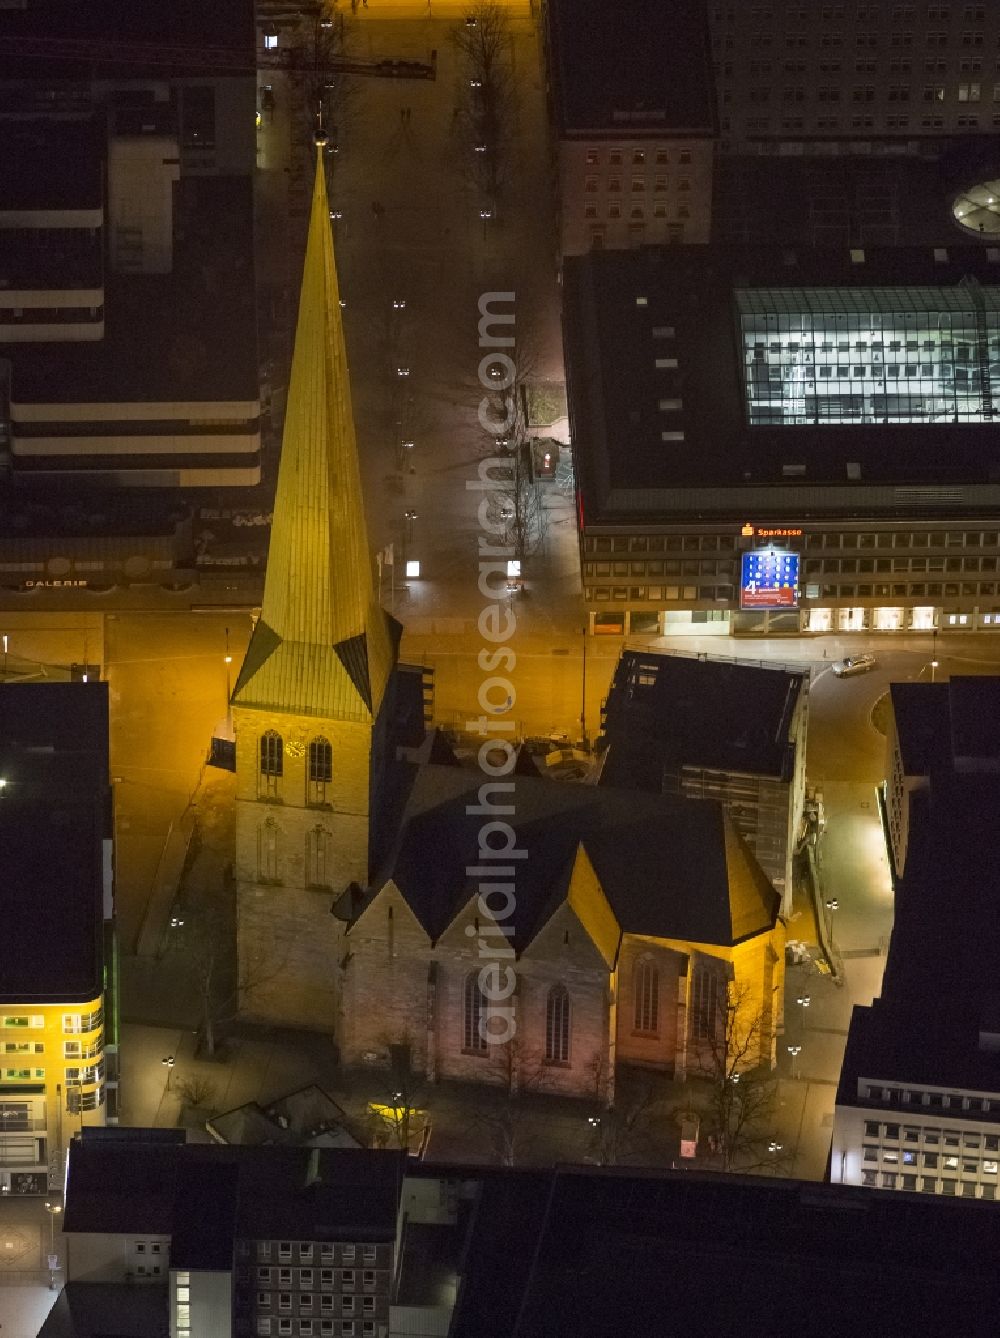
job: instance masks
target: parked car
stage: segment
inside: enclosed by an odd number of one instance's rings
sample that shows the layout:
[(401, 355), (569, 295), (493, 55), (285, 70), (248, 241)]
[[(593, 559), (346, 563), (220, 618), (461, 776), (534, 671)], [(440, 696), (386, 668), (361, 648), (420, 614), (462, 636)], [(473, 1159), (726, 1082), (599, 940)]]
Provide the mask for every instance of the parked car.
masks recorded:
[(833, 675), (839, 678), (853, 676), (866, 673), (873, 669), (876, 665), (876, 657), (870, 653), (864, 653), (859, 655), (846, 658), (832, 665)]

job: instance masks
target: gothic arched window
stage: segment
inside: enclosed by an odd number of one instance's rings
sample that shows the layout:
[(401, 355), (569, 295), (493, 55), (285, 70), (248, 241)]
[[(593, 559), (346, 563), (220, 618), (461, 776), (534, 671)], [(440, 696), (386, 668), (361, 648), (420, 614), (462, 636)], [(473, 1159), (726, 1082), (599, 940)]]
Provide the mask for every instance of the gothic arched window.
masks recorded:
[(331, 833), (324, 827), (318, 825), (306, 834), (306, 885), (313, 887), (326, 887), (330, 885), (330, 849)]
[(487, 1003), (479, 982), (479, 971), (468, 973), (465, 982), (464, 993), (463, 1050), (482, 1053), (487, 1050), (487, 1040), (485, 1034), (485, 1022), (487, 1014)]
[(557, 983), (548, 991), (546, 1010), (546, 1060), (553, 1063), (569, 1063), (570, 1027), (570, 998), (566, 986)]
[(658, 1033), (659, 979), (659, 971), (652, 959), (647, 957), (639, 960), (636, 965), (634, 977), (634, 1031), (652, 1034)]
[(322, 804), (327, 802), (327, 787), (332, 780), (332, 746), (326, 738), (319, 737), (309, 742), (307, 760), (307, 803)]
[(283, 774), (283, 763), (284, 749), (281, 735), (270, 729), (260, 737), (259, 774), (259, 791), (261, 795), (272, 796), (278, 795), (279, 782)]
[(258, 828), (258, 880), (263, 881), (278, 881), (278, 828), (274, 818), (270, 818)]
[(712, 1040), (718, 1035), (721, 1016), (722, 993), (725, 987), (723, 983), (716, 974), (704, 968), (697, 968), (694, 972), (692, 983), (692, 1000), (693, 1034), (696, 1040)]

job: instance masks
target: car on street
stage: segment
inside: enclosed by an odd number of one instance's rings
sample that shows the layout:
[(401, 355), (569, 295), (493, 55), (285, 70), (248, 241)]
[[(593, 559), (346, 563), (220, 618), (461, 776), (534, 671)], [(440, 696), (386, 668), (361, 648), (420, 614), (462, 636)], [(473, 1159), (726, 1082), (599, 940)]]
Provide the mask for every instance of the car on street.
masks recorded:
[(852, 657), (848, 657), (833, 664), (832, 669), (834, 676), (839, 678), (854, 676), (868, 672), (876, 666), (876, 657), (870, 653), (863, 653)]

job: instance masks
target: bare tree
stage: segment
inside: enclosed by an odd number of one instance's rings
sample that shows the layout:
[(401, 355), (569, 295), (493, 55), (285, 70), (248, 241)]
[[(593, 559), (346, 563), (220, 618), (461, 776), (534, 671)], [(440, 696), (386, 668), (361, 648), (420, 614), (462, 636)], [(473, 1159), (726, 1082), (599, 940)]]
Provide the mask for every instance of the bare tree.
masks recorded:
[(517, 126), (516, 82), (512, 65), (509, 20), (506, 8), (494, 0), (482, 0), (469, 11), (466, 22), (455, 31), (452, 40), (462, 58), (465, 82), (462, 99), (456, 109), (456, 123), (462, 160), (479, 184), (491, 208), (496, 210), (510, 177)]
[(236, 934), (235, 880), (228, 869), (225, 878), (215, 887), (200, 889), (197, 895), (178, 907), (175, 932), (170, 939), (173, 950), (182, 957), (184, 968), (190, 975), (199, 1006), (198, 1049), (210, 1059), (216, 1055), (219, 1029), (237, 1018), (243, 999), (279, 978), (285, 959), (276, 946), (260, 947), (237, 954)]
[[(656, 1093), (654, 1076), (650, 1073), (623, 1067), (616, 1076), (613, 1102), (602, 1107), (588, 1117), (590, 1132), (590, 1156), (600, 1165), (613, 1165), (632, 1158), (647, 1159), (651, 1149), (654, 1120), (661, 1102)], [(599, 1096), (608, 1089), (605, 1079), (606, 1067), (602, 1061), (594, 1061), (595, 1093)]]
[(477, 1094), (472, 1123), (485, 1134), (493, 1157), (501, 1165), (512, 1166), (523, 1157), (539, 1127), (539, 1114), (530, 1097), (552, 1091), (551, 1070), (539, 1051), (525, 1047), (519, 1038), (500, 1045), (491, 1046), (488, 1079), (493, 1086)]
[(709, 1139), (723, 1171), (773, 1170), (787, 1163), (790, 1155), (773, 1136), (777, 1101), (777, 1082), (767, 1062), (769, 1055), (769, 1021), (763, 1009), (748, 987), (720, 981), (715, 998), (714, 1017), (711, 1013), (703, 1036), (698, 1039), (695, 1060), (689, 1067), (689, 1077), (706, 1081), (708, 1088)]

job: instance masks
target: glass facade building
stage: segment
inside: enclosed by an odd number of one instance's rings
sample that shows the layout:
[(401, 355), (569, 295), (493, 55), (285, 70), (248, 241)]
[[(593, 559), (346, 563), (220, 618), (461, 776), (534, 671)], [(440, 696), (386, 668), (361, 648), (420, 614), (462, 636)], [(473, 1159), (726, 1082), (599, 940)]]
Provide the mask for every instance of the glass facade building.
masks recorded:
[(953, 287), (741, 289), (735, 293), (742, 348), (747, 417), (751, 426), (988, 423), (1000, 412), (1000, 287), (984, 287), (968, 279)]

